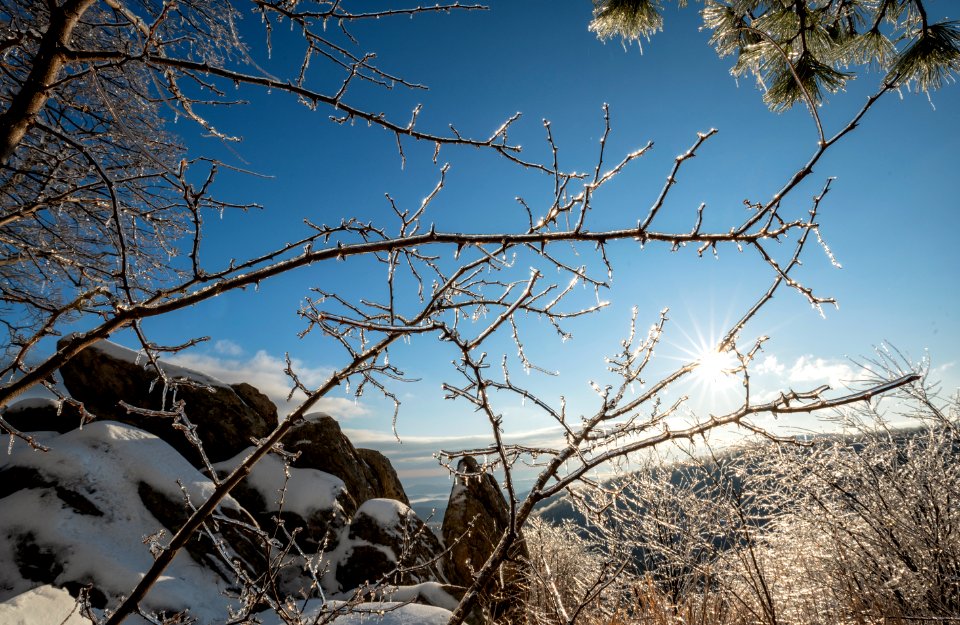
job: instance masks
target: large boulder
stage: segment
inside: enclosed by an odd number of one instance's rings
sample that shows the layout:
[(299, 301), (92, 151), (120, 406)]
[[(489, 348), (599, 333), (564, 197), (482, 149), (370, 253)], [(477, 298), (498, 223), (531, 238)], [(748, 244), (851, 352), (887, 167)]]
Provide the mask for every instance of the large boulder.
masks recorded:
[[(39, 453), (22, 444), (0, 458), (0, 603), (42, 584), (51, 584), (75, 594), (87, 586), (93, 606), (115, 605), (120, 596), (128, 594), (139, 577), (153, 564), (155, 551), (162, 548), (191, 512), (186, 497), (196, 506), (212, 494), (215, 486), (166, 443), (151, 434), (128, 425), (98, 420), (65, 434), (43, 439), (50, 451)], [(187, 609), (203, 623), (210, 623), (238, 604), (226, 596), (237, 594), (237, 581), (225, 559), (240, 561), (255, 575), (264, 561), (259, 537), (252, 520), (231, 497), (222, 501), (217, 520), (207, 525), (222, 541), (222, 556), (207, 536), (198, 534), (176, 558), (143, 602), (144, 608), (171, 613)]]
[(278, 424), (278, 413), (276, 405), (263, 393), (258, 389), (250, 384), (243, 382), (228, 385), (246, 405), (254, 410), (255, 413), (263, 419), (266, 423), (271, 425), (271, 429)]
[(358, 455), (367, 466), (368, 474), (374, 483), (374, 487), (378, 498), (394, 499), (409, 506), (410, 503), (397, 474), (389, 459), (379, 451), (365, 448), (357, 448)]
[(443, 550), (439, 540), (408, 506), (393, 499), (372, 499), (363, 503), (354, 516), (338, 551), (340, 555), (336, 562), (336, 579), (343, 590), (353, 589), (369, 583), (384, 582), (403, 585), (416, 584), (429, 581), (445, 581), (440, 565), (440, 556)]
[[(11, 454), (0, 458), (0, 604), (43, 583), (65, 589), (75, 596), (83, 589), (96, 609), (118, 603), (196, 507), (211, 496), (215, 485), (162, 439), (126, 424), (99, 420), (61, 435), (45, 435), (43, 441), (51, 450), (41, 454), (22, 444)], [(387, 499), (369, 499), (349, 517), (344, 507), (357, 508), (341, 479), (315, 469), (289, 467), (282, 456), (268, 455), (255, 465), (232, 497), (225, 498), (213, 518), (192, 538), (145, 600), (145, 609), (171, 613), (186, 609), (201, 623), (212, 623), (239, 605), (236, 598), (242, 589), (235, 566), (249, 579), (270, 579), (270, 597), (282, 605), (286, 597), (308, 597), (317, 593), (315, 571), (327, 595), (377, 581), (403, 585), (445, 581), (440, 562), (442, 547), (438, 539), (403, 502)], [(452, 599), (425, 586), (413, 599), (449, 608)], [(218, 472), (229, 472), (249, 454), (249, 448), (234, 458), (214, 465)], [(300, 549), (284, 550), (291, 535), (297, 539)], [(275, 518), (283, 521), (284, 529), (276, 528)]]
[[(294, 426), (283, 440), (285, 449), (298, 455), (292, 466), (299, 468), (311, 468), (331, 474), (343, 480), (347, 490), (358, 506), (369, 499), (382, 498), (394, 499), (405, 504), (409, 502), (395, 471), (386, 457), (372, 450), (358, 450), (343, 433), (338, 422), (331, 416), (320, 413), (310, 414), (303, 422)], [(351, 515), (355, 508), (346, 511)]]
[[(459, 461), (457, 468), (458, 476), (452, 488), (442, 525), (442, 536), (448, 550), (443, 558), (444, 569), (451, 583), (467, 587), (471, 585), (477, 572), (493, 552), (509, 524), (509, 511), (506, 500), (494, 477), (482, 469), (473, 457), (467, 456)], [(511, 622), (523, 603), (523, 564), (528, 558), (527, 548), (521, 537), (514, 545), (494, 582), (483, 592), (482, 608), (489, 618), (497, 622)]]
[[(246, 528), (256, 528), (256, 524), (247, 511), (235, 504), (222, 506), (215, 518), (221, 544), (219, 550), (207, 532), (199, 532), (186, 544), (185, 549), (195, 561), (220, 575), (227, 584), (236, 584), (238, 576), (223, 563), (224, 554), (228, 556), (230, 561), (239, 564), (244, 572), (256, 574), (266, 570), (268, 562), (258, 536)], [(176, 532), (185, 524), (193, 511), (181, 496), (174, 499), (169, 492), (155, 487), (147, 481), (139, 480), (137, 484), (137, 493), (142, 504), (169, 532)]]
[(442, 534), (449, 551), (445, 559), (445, 568), (452, 583), (468, 586), (472, 583), (475, 573), (484, 563), (493, 551), (509, 522), (507, 503), (494, 477), (482, 471), (474, 458), (467, 456), (458, 463), (457, 471), (462, 475), (457, 477), (450, 494), (442, 525)]
[(120, 402), (150, 411), (170, 409), (175, 400), (184, 400), (186, 417), (196, 426), (196, 432), (209, 459), (214, 462), (229, 459), (251, 444), (251, 440), (267, 436), (277, 425), (277, 410), (267, 397), (248, 384), (228, 385), (198, 372), (167, 364), (161, 364), (170, 384), (165, 385), (145, 358), (132, 351), (107, 341), (101, 341), (80, 352), (59, 369), (64, 383), (72, 398), (83, 403), (87, 410), (102, 419), (110, 419), (142, 428), (165, 440), (195, 465), (201, 467), (201, 457), (182, 432), (173, 427), (173, 418), (147, 415), (127, 410)]

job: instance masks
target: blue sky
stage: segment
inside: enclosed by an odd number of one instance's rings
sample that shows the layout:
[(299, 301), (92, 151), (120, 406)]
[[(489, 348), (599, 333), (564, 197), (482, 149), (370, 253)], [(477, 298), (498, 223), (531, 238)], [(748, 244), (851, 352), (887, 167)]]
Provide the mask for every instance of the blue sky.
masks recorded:
[[(744, 199), (764, 202), (814, 151), (817, 138), (811, 117), (800, 108), (781, 115), (768, 112), (751, 80), (735, 81), (729, 74), (730, 59), (718, 59), (700, 28), (696, 2), (684, 10), (667, 8), (664, 31), (642, 47), (600, 42), (588, 30), (591, 2), (493, 2), (489, 11), (378, 20), (353, 30), (363, 49), (376, 51), (381, 67), (428, 86), (430, 91), (355, 89), (347, 99), (406, 121), (416, 103), (424, 104), (418, 127), (441, 132), (452, 122), (464, 135), (487, 136), (514, 112), (524, 112), (510, 136), (531, 160), (550, 159), (541, 119), (550, 119), (564, 169), (592, 170), (603, 128), (602, 104), (610, 105), (612, 132), (607, 145), (609, 163), (652, 140), (656, 147), (597, 196), (596, 225), (634, 224), (656, 196), (675, 156), (690, 147), (698, 131), (720, 129), (683, 171), (664, 211), (664, 225), (692, 224), (696, 205), (707, 202), (707, 222), (726, 228), (742, 219)], [(809, 247), (799, 277), (819, 294), (836, 297), (840, 305), (821, 316), (794, 292), (782, 291), (744, 334), (743, 344), (763, 333), (772, 337), (757, 364), (756, 384), (762, 392), (840, 383), (857, 375), (851, 361), (886, 340), (916, 360), (928, 354), (947, 392), (960, 385), (960, 291), (958, 287), (960, 207), (956, 192), (960, 91), (952, 84), (930, 97), (908, 93), (887, 95), (868, 115), (858, 129), (830, 151), (791, 199), (803, 208), (829, 177), (837, 177), (821, 209), (822, 234), (844, 268), (834, 269), (819, 248)], [(437, 181), (440, 164), (450, 162), (449, 182), (432, 209), (438, 228), (481, 232), (507, 230), (524, 222), (514, 197), (543, 201), (553, 184), (480, 150), (443, 148), (438, 166), (431, 163), (432, 146), (405, 145), (407, 163), (402, 169), (392, 136), (377, 128), (329, 123), (327, 110), (309, 111), (284, 94), (239, 90), (252, 104), (208, 113), (220, 129), (244, 138), (231, 148), (197, 137), (186, 123), (180, 129), (189, 144), (270, 178), (221, 174), (219, 194), (231, 200), (262, 203), (264, 210), (208, 217), (206, 260), (212, 265), (254, 254), (304, 235), (303, 218), (332, 224), (347, 216), (386, 223), (391, 215), (385, 192), (407, 207), (416, 206)], [(719, 259), (626, 244), (613, 249), (614, 288), (603, 296), (612, 304), (598, 315), (569, 325), (574, 339), (560, 343), (544, 324), (531, 324), (527, 347), (536, 363), (561, 372), (559, 378), (531, 380), (552, 402), (563, 393), (571, 406), (588, 410), (594, 398), (586, 380), (603, 378), (603, 356), (614, 352), (636, 305), (642, 329), (666, 306), (671, 310), (667, 336), (659, 353), (664, 371), (718, 333), (767, 288), (771, 275), (755, 255), (721, 247)], [(295, 311), (312, 286), (320, 286), (352, 297), (381, 287), (383, 270), (361, 262), (305, 268), (243, 293), (222, 296), (202, 306), (144, 324), (154, 341), (173, 344), (203, 334), (213, 340), (178, 359), (219, 377), (245, 379), (276, 396), (283, 394), (282, 357), (288, 351), (307, 380), (317, 382), (344, 359), (320, 339), (296, 337), (303, 326)], [(451, 378), (451, 353), (431, 339), (419, 338), (392, 353), (390, 360), (421, 382), (393, 388), (403, 400), (398, 430), (404, 443), (392, 453), (407, 482), (438, 474), (428, 454), (441, 447), (469, 447), (482, 441), (489, 426), (466, 406), (443, 400), (440, 383)], [(362, 444), (389, 447), (392, 406), (371, 396), (358, 402), (344, 393), (324, 404)], [(865, 73), (819, 111), (828, 135), (838, 130), (877, 86), (880, 75)], [(529, 408), (511, 400), (502, 406), (508, 436), (523, 437), (551, 425)], [(275, 73), (300, 62), (281, 32), (270, 60), (253, 40), (253, 54)], [(694, 406), (703, 413), (732, 400), (728, 391), (715, 396), (694, 385)], [(340, 77), (327, 78), (316, 64), (317, 85), (336, 85)], [(512, 352), (509, 342), (496, 339), (490, 348)], [(956, 10), (943, 1), (936, 9)]]

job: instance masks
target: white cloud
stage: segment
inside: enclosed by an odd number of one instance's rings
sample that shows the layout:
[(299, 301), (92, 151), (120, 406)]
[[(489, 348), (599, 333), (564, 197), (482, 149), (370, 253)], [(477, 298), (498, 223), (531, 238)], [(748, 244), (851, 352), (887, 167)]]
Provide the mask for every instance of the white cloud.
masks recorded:
[[(306, 396), (298, 390), (288, 402), (287, 397), (293, 384), (284, 371), (286, 365), (285, 360), (261, 350), (249, 358), (229, 357), (242, 355), (243, 351), (238, 345), (230, 341), (218, 341), (214, 346), (215, 355), (195, 352), (183, 352), (165, 359), (171, 363), (198, 371), (228, 383), (246, 382), (256, 387), (275, 403), (281, 416), (293, 411)], [(326, 412), (340, 419), (355, 417), (368, 414), (368, 410), (364, 405), (349, 398), (323, 398), (310, 410)], [(309, 388), (317, 386), (327, 379), (332, 371), (329, 367), (308, 367), (301, 360), (293, 359), (293, 369), (303, 384)]]
[(831, 361), (806, 355), (798, 358), (788, 372), (788, 380), (791, 384), (806, 385), (828, 384), (833, 388), (843, 388), (856, 380), (859, 376), (847, 362)]
[[(421, 478), (432, 478), (433, 482), (438, 478), (442, 478), (449, 475), (449, 471), (436, 463), (434, 466), (411, 469), (406, 469), (400, 468), (396, 469), (398, 477), (402, 480), (409, 480)], [(414, 500), (410, 503), (422, 503), (439, 499), (438, 494), (430, 497), (422, 497), (417, 500)]]
[(941, 376), (956, 366), (956, 363), (952, 361), (949, 361), (931, 369), (931, 373), (937, 376)]
[(754, 372), (758, 374), (769, 374), (780, 375), (784, 372), (786, 367), (783, 363), (780, 363), (776, 356), (766, 356), (759, 365), (755, 367)]
[(869, 376), (869, 372), (846, 360), (823, 358), (807, 354), (796, 358), (792, 363), (780, 361), (775, 355), (768, 355), (761, 361), (755, 363), (751, 369), (751, 374), (769, 376), (756, 380), (752, 385), (752, 402), (765, 403), (777, 399), (781, 393), (791, 390), (800, 391), (808, 391), (827, 384), (833, 390), (842, 392), (848, 388), (862, 382)]
[(214, 345), (214, 352), (227, 356), (238, 357), (245, 353), (241, 346), (234, 342), (229, 340), (217, 340)]

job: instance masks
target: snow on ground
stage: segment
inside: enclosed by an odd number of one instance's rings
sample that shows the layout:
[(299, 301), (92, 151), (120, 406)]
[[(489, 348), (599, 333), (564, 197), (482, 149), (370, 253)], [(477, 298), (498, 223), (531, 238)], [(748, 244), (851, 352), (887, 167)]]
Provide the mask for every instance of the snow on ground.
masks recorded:
[[(288, 467), (289, 479), (286, 479), (284, 461), (273, 455), (267, 455), (255, 464), (247, 478), (247, 484), (255, 489), (263, 498), (269, 511), (279, 511), (280, 491), (286, 486), (283, 509), (306, 518), (315, 511), (335, 509), (344, 514), (337, 498), (345, 488), (344, 481), (330, 474), (316, 469)], [(250, 447), (231, 459), (215, 464), (214, 468), (218, 470), (231, 471), (240, 464), (253, 452), (254, 448)]]
[[(22, 489), (5, 498), (0, 509), (0, 601), (6, 600), (39, 585), (23, 577), (16, 563), (18, 546), (31, 542), (37, 546), (27, 551), (34, 560), (38, 553), (53, 554), (62, 569), (53, 583), (96, 581), (96, 586), (109, 595), (126, 594), (154, 561), (143, 539), (163, 526), (142, 504), (137, 488), (140, 481), (175, 501), (182, 501), (179, 479), (197, 506), (213, 492), (213, 485), (168, 444), (153, 435), (133, 427), (101, 420), (49, 440), (51, 450), (43, 453), (22, 447), (0, 461), (0, 469), (16, 466), (33, 468), (61, 488), (80, 495), (103, 514), (80, 511), (67, 503), (51, 488)], [(223, 581), (214, 573), (197, 565), (186, 553), (180, 553), (147, 597), (144, 606), (178, 610), (187, 608), (204, 623), (224, 616), (228, 600), (221, 596)], [(236, 507), (236, 503), (228, 499), (224, 507)], [(163, 540), (169, 540), (169, 530)]]
[[(342, 602), (328, 602), (327, 604), (313, 608), (308, 605), (303, 614), (303, 622), (311, 622), (322, 613), (329, 613), (338, 609), (344, 610), (344, 614), (334, 619), (335, 625), (445, 625), (449, 620), (451, 612), (442, 608), (417, 604), (405, 604), (401, 602), (382, 602), (366, 603), (350, 606)], [(258, 615), (264, 625), (283, 625), (283, 621), (276, 614), (267, 612)]]
[(384, 593), (385, 599), (396, 602), (411, 602), (421, 598), (433, 605), (439, 606), (453, 612), (460, 602), (445, 590), (442, 583), (436, 582), (424, 582), (416, 585), (394, 587), (388, 592)]
[(18, 595), (0, 604), (0, 622), (4, 625), (92, 625), (90, 620), (80, 615), (78, 605), (72, 596), (65, 590), (46, 585), (35, 588)]

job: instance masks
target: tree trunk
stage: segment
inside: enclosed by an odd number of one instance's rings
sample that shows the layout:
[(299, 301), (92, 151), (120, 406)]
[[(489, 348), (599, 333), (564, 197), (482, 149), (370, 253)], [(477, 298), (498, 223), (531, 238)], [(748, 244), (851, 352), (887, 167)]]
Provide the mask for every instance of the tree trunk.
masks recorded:
[(19, 91), (12, 97), (9, 108), (0, 116), (0, 164), (7, 163), (45, 105), (49, 95), (49, 88), (56, 80), (64, 63), (60, 51), (67, 46), (71, 38), (75, 27), (82, 16), (96, 0), (68, 0), (62, 7), (51, 7), (50, 23), (40, 42), (31, 70)]

